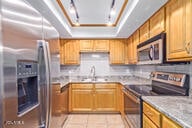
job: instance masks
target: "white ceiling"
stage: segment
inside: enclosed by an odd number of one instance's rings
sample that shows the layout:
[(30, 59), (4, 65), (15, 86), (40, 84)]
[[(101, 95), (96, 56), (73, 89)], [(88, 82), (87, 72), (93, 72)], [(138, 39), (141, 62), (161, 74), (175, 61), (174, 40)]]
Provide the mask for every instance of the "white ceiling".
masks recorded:
[[(57, 29), (60, 34), (60, 38), (126, 38), (129, 36), (137, 29), (153, 14), (169, 0), (128, 0), (128, 2), (117, 25), (114, 27), (104, 26), (106, 27), (72, 27), (58, 4), (56, 0), (27, 0), (30, 4), (36, 8), (47, 20), (51, 22), (53, 26)], [(79, 14), (81, 24), (106, 24), (112, 0), (74, 0)], [(62, 0), (62, 3), (70, 18), (74, 23), (74, 13), (73, 15), (68, 12), (69, 8), (70, 0)], [(117, 10), (116, 16), (113, 18), (113, 22), (115, 21), (120, 10), (123, 4), (124, 0), (115, 0), (115, 6)]]

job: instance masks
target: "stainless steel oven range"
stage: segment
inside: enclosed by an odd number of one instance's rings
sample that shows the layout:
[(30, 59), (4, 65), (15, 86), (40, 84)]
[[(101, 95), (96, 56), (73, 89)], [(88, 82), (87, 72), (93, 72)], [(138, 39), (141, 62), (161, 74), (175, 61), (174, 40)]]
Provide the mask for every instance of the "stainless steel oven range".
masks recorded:
[(124, 107), (125, 119), (130, 128), (142, 128), (142, 100), (141, 96), (151, 96), (166, 95), (170, 95), (174, 96), (176, 95), (183, 96), (187, 96), (189, 92), (189, 76), (186, 74), (173, 73), (161, 72), (152, 72), (151, 74), (152, 80), (152, 84), (150, 85), (125, 85), (122, 90), (124, 94)]

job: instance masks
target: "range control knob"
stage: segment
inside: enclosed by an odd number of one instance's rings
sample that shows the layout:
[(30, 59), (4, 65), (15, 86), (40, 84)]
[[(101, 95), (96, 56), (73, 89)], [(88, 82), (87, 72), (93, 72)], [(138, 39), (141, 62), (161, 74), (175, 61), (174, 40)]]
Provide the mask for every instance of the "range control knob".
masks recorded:
[(174, 79), (174, 77), (173, 76), (169, 76), (169, 80), (173, 81)]
[(176, 78), (175, 81), (177, 82), (181, 82), (181, 78)]

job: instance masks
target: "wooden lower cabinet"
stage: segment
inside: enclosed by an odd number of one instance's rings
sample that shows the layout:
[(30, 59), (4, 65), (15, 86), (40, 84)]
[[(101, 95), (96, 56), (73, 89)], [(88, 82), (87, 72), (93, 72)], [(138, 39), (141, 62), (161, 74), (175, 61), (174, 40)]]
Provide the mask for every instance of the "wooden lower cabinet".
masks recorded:
[(183, 128), (177, 124), (165, 116), (162, 116), (162, 128)]
[(98, 111), (116, 111), (117, 109), (117, 103), (115, 102), (117, 102), (116, 98), (117, 100), (116, 93), (116, 89), (96, 89), (95, 92), (95, 110)]
[(93, 109), (93, 93), (92, 89), (73, 89), (72, 91), (72, 95), (70, 96), (72, 96), (71, 101), (72, 99), (72, 111), (92, 111)]
[[(143, 114), (143, 128), (158, 128), (148, 117)], [(169, 128), (168, 126), (167, 128)]]
[(144, 102), (143, 103), (143, 128), (183, 128), (175, 122), (170, 119), (160, 112), (156, 110), (156, 109)]
[(105, 111), (103, 112), (109, 111), (113, 112), (114, 111), (118, 111), (117, 102), (117, 85), (115, 84), (71, 84), (72, 88), (71, 86), (71, 111), (74, 112), (84, 112), (89, 111), (96, 112), (100, 112)]

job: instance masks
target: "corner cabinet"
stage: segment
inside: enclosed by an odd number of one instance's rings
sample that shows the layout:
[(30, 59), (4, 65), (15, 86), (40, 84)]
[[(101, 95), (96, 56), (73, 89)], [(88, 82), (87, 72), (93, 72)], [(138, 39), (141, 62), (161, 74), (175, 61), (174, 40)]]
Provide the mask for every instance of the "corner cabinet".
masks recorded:
[(109, 41), (110, 45), (110, 64), (125, 64), (125, 40), (123, 39), (120, 39), (116, 40), (111, 40)]
[(190, 0), (170, 0), (170, 1), (166, 6), (166, 22), (167, 42), (167, 60), (170, 61), (183, 61), (192, 60), (192, 1)]
[(79, 53), (79, 40), (65, 40), (61, 39), (60, 42), (60, 63), (64, 65), (79, 65), (80, 61), (79, 63), (80, 56)]

